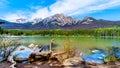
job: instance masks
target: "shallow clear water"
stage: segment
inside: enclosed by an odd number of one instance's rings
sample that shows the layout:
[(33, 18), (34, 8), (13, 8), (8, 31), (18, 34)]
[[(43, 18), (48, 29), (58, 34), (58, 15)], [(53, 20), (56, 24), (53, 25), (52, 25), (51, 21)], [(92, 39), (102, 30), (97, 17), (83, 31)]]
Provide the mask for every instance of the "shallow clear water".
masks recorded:
[[(89, 53), (91, 51), (88, 49), (95, 48), (102, 48), (103, 49), (109, 46), (120, 46), (120, 38), (101, 38), (89, 37), (85, 37), (73, 36), (75, 37), (71, 36), (67, 37), (63, 36), (11, 36), (13, 37), (9, 37), (8, 40), (15, 39), (16, 39), (20, 38), (22, 45), (26, 45), (26, 46), (32, 43), (33, 43), (40, 46), (43, 45), (45, 45), (49, 44), (51, 39), (54, 39), (54, 43), (57, 44), (57, 48), (56, 46), (55, 50), (58, 51), (62, 49), (64, 45), (68, 45), (74, 47), (74, 48), (79, 50), (85, 53)], [(0, 44), (1, 46), (1, 41)]]

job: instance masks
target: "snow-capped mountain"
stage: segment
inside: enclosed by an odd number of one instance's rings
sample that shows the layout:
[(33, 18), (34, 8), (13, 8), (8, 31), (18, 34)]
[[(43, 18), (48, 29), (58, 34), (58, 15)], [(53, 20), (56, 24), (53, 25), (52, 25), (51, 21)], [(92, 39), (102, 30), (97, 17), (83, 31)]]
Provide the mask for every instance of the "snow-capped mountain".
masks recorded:
[(5, 22), (1, 24), (0, 25), (1, 27), (7, 29), (29, 29), (38, 30), (42, 29), (40, 30), (45, 29), (55, 29), (59, 28), (64, 29), (91, 29), (98, 28), (107, 27), (116, 26), (120, 25), (120, 21), (115, 21), (101, 20), (103, 19), (98, 20), (94, 18), (90, 17), (86, 17), (80, 20), (80, 19), (73, 18), (69, 16), (66, 16), (62, 14), (56, 14), (54, 15), (43, 19), (39, 18), (36, 18), (32, 20), (29, 20), (29, 21), (25, 19), (19, 19), (18, 18), (17, 23), (13, 22), (9, 22), (4, 20), (0, 20), (0, 22)]
[(40, 18), (36, 18), (28, 22), (31, 22), (33, 25), (40, 22), (41, 21), (43, 20)]
[(19, 23), (26, 23), (28, 21), (26, 19), (22, 18), (18, 19), (16, 19), (16, 22)]
[(62, 14), (56, 14), (52, 16), (46, 18), (41, 21), (42, 22), (45, 24), (50, 24), (57, 25), (61, 26), (74, 24), (77, 23), (78, 20), (69, 16), (66, 16)]
[(89, 16), (86, 17), (82, 20), (81, 21), (82, 24), (90, 24), (96, 22), (96, 19), (95, 19), (91, 17), (87, 17)]

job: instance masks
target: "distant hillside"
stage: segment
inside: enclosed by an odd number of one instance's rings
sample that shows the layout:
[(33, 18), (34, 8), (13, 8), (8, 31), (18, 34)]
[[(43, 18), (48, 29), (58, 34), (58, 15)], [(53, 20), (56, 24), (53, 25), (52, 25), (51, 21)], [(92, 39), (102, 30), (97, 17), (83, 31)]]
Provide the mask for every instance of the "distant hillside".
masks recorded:
[(3, 20), (0, 19), (0, 24), (1, 22), (0, 27), (1, 27), (5, 29), (21, 29), (32, 30), (30, 29), (35, 30), (43, 30), (43, 29), (47, 30), (45, 29), (49, 30), (54, 29), (59, 29), (57, 28), (61, 29), (66, 30), (72, 29), (70, 30), (81, 29), (89, 29), (102, 28), (107, 27), (118, 26), (120, 25), (120, 21), (115, 21), (101, 20), (103, 19), (98, 20), (91, 17), (86, 17), (83, 19), (82, 20), (70, 17), (71, 16), (66, 16), (62, 14), (55, 14), (55, 15), (42, 19), (41, 18), (37, 18), (33, 20), (29, 21), (27, 21), (24, 19), (17, 19), (16, 22), (10, 22)]

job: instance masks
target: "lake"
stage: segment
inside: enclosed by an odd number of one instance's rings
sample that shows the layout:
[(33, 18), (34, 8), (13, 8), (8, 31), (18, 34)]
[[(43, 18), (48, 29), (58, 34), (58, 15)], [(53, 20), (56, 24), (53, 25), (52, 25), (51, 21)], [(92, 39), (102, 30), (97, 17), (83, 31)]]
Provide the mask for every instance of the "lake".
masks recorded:
[[(68, 36), (70, 37), (62, 36), (6, 36), (7, 38), (7, 40), (15, 39), (19, 39), (20, 40), (22, 45), (26, 45), (26, 46), (32, 43), (33, 43), (40, 46), (43, 45), (51, 44), (50, 43), (51, 39), (54, 39), (54, 43), (57, 44), (57, 48), (56, 46), (55, 51), (59, 51), (60, 50), (66, 45), (68, 45), (85, 53), (89, 53), (91, 51), (88, 49), (95, 48), (100, 48), (105, 49), (106, 47), (113, 46), (120, 46), (120, 38), (102, 38), (88, 37), (74, 36)], [(1, 46), (1, 41), (0, 44)]]

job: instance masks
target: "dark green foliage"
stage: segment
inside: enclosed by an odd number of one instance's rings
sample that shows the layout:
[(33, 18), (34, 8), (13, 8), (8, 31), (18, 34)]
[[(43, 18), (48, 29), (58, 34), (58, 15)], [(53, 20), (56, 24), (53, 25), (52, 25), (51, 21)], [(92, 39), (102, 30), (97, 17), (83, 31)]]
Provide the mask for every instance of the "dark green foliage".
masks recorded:
[(21, 39), (23, 38), (15, 38), (3, 36), (0, 36), (0, 57), (3, 57), (3, 60), (1, 61), (5, 61), (9, 58), (7, 57), (10, 56), (13, 51), (15, 51), (16, 48), (22, 44)]
[(105, 28), (93, 29), (87, 30), (89, 29), (81, 30), (64, 30), (60, 29), (52, 30), (2, 30), (4, 29), (0, 28), (0, 34), (4, 34), (17, 35), (43, 35), (41, 36), (50, 35), (50, 36), (53, 35), (63, 35), (68, 36), (68, 35), (72, 36), (70, 35), (76, 36), (80, 35), (85, 36), (93, 36), (97, 37), (104, 36), (113, 36), (111, 37), (116, 36), (120, 36), (120, 28), (118, 27), (113, 27), (111, 28)]
[(3, 34), (4, 32), (4, 31), (0, 26), (0, 34)]

